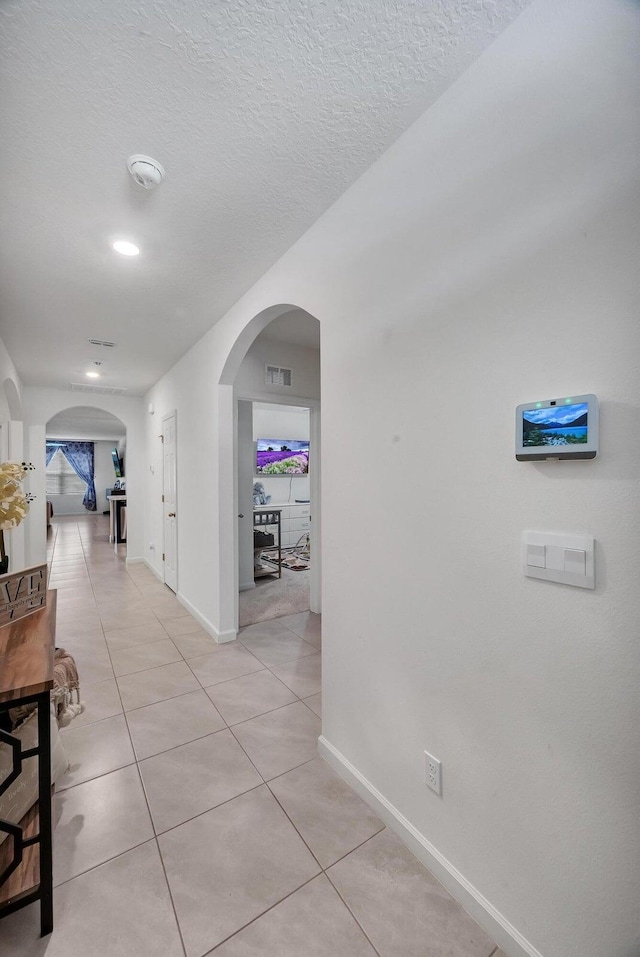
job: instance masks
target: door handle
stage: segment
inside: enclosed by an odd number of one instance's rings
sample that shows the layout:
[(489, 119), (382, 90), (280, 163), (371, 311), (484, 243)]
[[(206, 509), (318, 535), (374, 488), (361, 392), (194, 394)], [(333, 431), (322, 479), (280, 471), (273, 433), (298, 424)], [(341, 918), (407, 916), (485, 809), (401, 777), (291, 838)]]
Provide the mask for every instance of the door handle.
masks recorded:
[(168, 515), (168, 517), (176, 517), (176, 513), (174, 512), (169, 512)]
[(239, 513), (237, 517), (241, 519), (244, 518), (244, 514), (243, 513)]

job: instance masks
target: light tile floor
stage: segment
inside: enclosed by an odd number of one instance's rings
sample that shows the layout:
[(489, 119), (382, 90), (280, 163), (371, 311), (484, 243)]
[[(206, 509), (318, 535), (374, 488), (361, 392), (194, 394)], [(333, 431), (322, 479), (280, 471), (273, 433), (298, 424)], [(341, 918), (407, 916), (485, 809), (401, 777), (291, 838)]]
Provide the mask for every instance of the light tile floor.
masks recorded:
[(56, 520), (50, 535), (51, 587), (58, 590), (57, 642), (77, 658), (86, 712), (63, 732), (71, 769), (57, 787), (54, 858), (55, 922), (53, 936), (40, 941), (37, 904), (0, 921), (0, 953), (9, 957), (67, 957), (71, 954), (111, 957), (391, 957), (500, 957), (495, 945), (372, 812), (317, 755), (321, 708), (319, 617), (306, 612), (244, 628), (235, 644), (217, 645), (144, 565), (127, 565), (107, 541), (107, 520), (101, 515)]

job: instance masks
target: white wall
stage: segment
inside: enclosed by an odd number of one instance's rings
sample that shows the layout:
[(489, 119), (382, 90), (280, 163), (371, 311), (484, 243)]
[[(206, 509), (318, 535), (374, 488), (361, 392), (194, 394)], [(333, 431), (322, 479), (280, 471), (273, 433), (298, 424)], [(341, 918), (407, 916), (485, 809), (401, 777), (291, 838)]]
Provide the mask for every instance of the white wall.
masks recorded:
[[(22, 403), (22, 384), (16, 368), (2, 340), (0, 340), (0, 460), (23, 461), (25, 457)], [(25, 566), (27, 553), (26, 542), (28, 534), (24, 523), (4, 532), (5, 549), (10, 558), (10, 569), (14, 570)], [(22, 485), (26, 491), (32, 490), (29, 474)]]
[(22, 394), (22, 384), (16, 368), (2, 340), (0, 338), (0, 383), (2, 387), (0, 391), (0, 419), (5, 420), (12, 418), (16, 419), (20, 417)]
[[(530, 8), (149, 393), (156, 407), (179, 410), (180, 556), (181, 592), (214, 627), (227, 627), (220, 617), (229, 578), (225, 563), (237, 518), (223, 504), (234, 491), (227, 464), (232, 440), (233, 398), (229, 385), (216, 385), (236, 339), (256, 316), (278, 303), (298, 305), (322, 320), (324, 733), (328, 747), (380, 795), (472, 912), (481, 914), (507, 954), (552, 957), (633, 957), (640, 947), (637, 913), (640, 759), (637, 745), (640, 594), (637, 584), (639, 448), (633, 440), (640, 410), (640, 351), (637, 204), (640, 187), (640, 19), (637, 4), (621, 0), (534, 0)], [(513, 408), (525, 400), (591, 391), (601, 399), (601, 455), (593, 462), (529, 464), (513, 459)], [(597, 587), (593, 592), (527, 579), (520, 574), (519, 539), (525, 528), (590, 533), (597, 539)], [(443, 760), (444, 793), (437, 798), (422, 784), (425, 747)]]
[[(310, 414), (309, 409), (267, 405), (259, 403), (253, 403), (253, 438), (254, 442), (259, 438), (268, 438), (298, 440), (310, 440)], [(255, 474), (253, 479), (263, 484), (266, 494), (271, 495), (271, 504), (282, 504), (300, 499), (310, 499), (310, 475), (296, 476), (274, 476)], [(310, 471), (313, 466), (312, 451), (310, 449)]]
[[(190, 351), (144, 398), (145, 408), (151, 400), (156, 413), (145, 416), (146, 454), (146, 477), (144, 551), (146, 560), (159, 577), (163, 578), (162, 549), (163, 535), (162, 486), (162, 419), (176, 410), (177, 470), (177, 535), (179, 590), (180, 596), (201, 614), (204, 624), (214, 629), (218, 599), (218, 531), (214, 513), (219, 459), (233, 462), (233, 446), (218, 451), (215, 444), (217, 410), (214, 402), (215, 384), (211, 377), (211, 357), (207, 349)], [(224, 560), (229, 561), (228, 550)]]
[[(278, 397), (298, 397), (316, 399), (320, 398), (320, 355), (318, 350), (259, 337), (249, 350), (239, 370), (234, 384), (237, 395), (243, 398), (255, 398), (264, 396), (266, 401), (278, 402)], [(265, 367), (266, 363), (292, 369), (292, 385), (288, 387), (265, 384)]]

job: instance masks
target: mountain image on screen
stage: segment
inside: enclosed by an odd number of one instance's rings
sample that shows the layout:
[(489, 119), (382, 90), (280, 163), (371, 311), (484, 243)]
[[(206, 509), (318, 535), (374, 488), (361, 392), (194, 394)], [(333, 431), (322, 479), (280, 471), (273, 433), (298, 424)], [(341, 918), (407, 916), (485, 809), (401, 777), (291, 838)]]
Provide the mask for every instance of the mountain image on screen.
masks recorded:
[(266, 475), (300, 475), (308, 473), (309, 450), (309, 440), (257, 439), (257, 450), (256, 473)]
[(587, 403), (577, 403), (569, 405), (537, 409), (530, 409), (523, 412), (523, 446), (529, 447), (571, 445), (588, 443), (588, 408)]

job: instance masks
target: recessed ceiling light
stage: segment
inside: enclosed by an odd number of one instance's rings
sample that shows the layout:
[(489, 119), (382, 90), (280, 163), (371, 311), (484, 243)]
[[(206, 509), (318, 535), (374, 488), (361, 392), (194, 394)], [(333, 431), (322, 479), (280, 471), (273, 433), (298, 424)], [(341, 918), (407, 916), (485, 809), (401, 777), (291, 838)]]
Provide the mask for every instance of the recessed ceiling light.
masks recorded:
[(135, 244), (127, 241), (117, 241), (112, 244), (113, 249), (119, 253), (126, 256), (135, 256), (139, 254), (140, 250)]
[(86, 373), (86, 376), (92, 378), (96, 378), (100, 377), (100, 373), (94, 371), (90, 371)]

